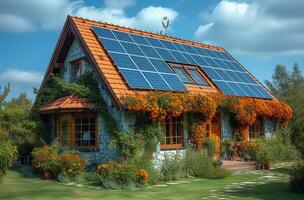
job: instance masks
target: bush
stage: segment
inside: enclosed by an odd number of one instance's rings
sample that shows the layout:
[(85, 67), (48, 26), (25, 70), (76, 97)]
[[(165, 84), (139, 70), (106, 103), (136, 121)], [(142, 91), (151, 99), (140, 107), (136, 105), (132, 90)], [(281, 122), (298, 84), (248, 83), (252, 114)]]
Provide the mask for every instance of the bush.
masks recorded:
[[(58, 145), (55, 144), (51, 145), (45, 145), (39, 148), (35, 148), (32, 153), (33, 158), (32, 162), (32, 166), (45, 174), (46, 176), (45, 172), (50, 172), (52, 176), (56, 177), (58, 181), (63, 182), (67, 182), (70, 180), (75, 180), (80, 173), (85, 171), (86, 167), (86, 163), (85, 159), (80, 156), (77, 152), (65, 152), (59, 155), (59, 150)], [(49, 178), (48, 176), (44, 178)]]
[(46, 171), (50, 172), (54, 175), (57, 175), (59, 169), (60, 159), (58, 152), (59, 150), (57, 146), (55, 145), (47, 146), (49, 145), (45, 145), (39, 148), (35, 148), (32, 153), (33, 160), (32, 161), (32, 166), (36, 169), (40, 170), (41, 171)]
[(140, 156), (135, 156), (133, 159), (125, 161), (127, 162), (134, 165), (138, 169), (143, 169), (149, 174), (149, 178), (147, 183), (150, 184), (155, 184), (159, 181), (160, 175), (159, 170), (155, 168), (149, 154), (148, 156), (145, 155), (138, 155)]
[(289, 184), (292, 191), (298, 193), (304, 193), (304, 161), (301, 161), (299, 162), (293, 166), (291, 173), (290, 183)]
[(99, 183), (98, 184), (102, 185), (106, 188), (117, 188), (115, 187), (123, 188), (133, 186), (140, 183), (143, 184), (149, 181), (149, 173), (142, 169), (139, 169), (134, 165), (127, 162), (120, 164), (113, 161), (109, 161), (111, 162), (104, 164), (100, 164), (97, 168), (96, 172), (101, 177), (96, 177), (95, 181), (99, 179)]
[(223, 178), (229, 175), (231, 173), (221, 168), (220, 165), (221, 162), (217, 160), (213, 160), (212, 158), (208, 157), (208, 150), (205, 149), (199, 150), (188, 149), (185, 155), (184, 160), (184, 164), (183, 169), (187, 174), (187, 176), (191, 176), (203, 178)]
[(241, 158), (244, 160), (252, 160), (256, 158), (257, 154), (258, 150), (259, 152), (260, 145), (258, 143), (248, 142), (242, 142), (240, 146), (239, 147), (239, 151), (238, 149), (240, 157)]
[(137, 177), (138, 177), (137, 179), (139, 183), (144, 184), (148, 183), (149, 179), (150, 179), (150, 175), (147, 171), (143, 169), (139, 169), (138, 172)]
[(275, 138), (271, 138), (264, 140), (257, 140), (252, 143), (258, 147), (255, 153), (256, 154), (251, 154), (256, 158), (257, 162), (262, 164), (275, 162), (288, 161), (293, 161), (298, 159), (300, 155), (295, 146), (292, 145), (290, 141), (288, 141), (288, 138), (284, 137), (284, 140), (281, 135), (280, 137), (281, 132), (277, 133)]
[(60, 154), (59, 165), (59, 169), (60, 173), (64, 173), (65, 174), (69, 177), (73, 179), (82, 172), (84, 172), (86, 168), (86, 160), (76, 153), (72, 152), (66, 152), (61, 155)]
[(16, 148), (7, 138), (4, 134), (0, 132), (0, 183), (1, 183), (4, 176), (5, 175), (8, 168), (9, 167), (16, 156), (17, 152)]
[(164, 158), (161, 169), (161, 173), (162, 179), (168, 181), (172, 180), (176, 180), (178, 179), (186, 176), (185, 172), (183, 170), (183, 158), (181, 154), (179, 153), (175, 153), (177, 154), (169, 154), (164, 156)]
[(102, 179), (99, 173), (95, 172), (88, 172), (87, 174), (86, 172), (84, 179), (85, 177), (85, 180), (88, 185), (101, 186), (102, 186)]
[(223, 178), (229, 175), (230, 172), (220, 167), (220, 160), (215, 160), (209, 156), (208, 151), (205, 147), (205, 149), (197, 150), (189, 148), (186, 152), (184, 156), (182, 156), (179, 154), (175, 155), (165, 156), (165, 158), (161, 170), (163, 180), (174, 180), (185, 177), (189, 177), (212, 178)]
[(205, 137), (204, 140), (204, 148), (206, 148), (207, 152), (209, 157), (213, 157), (216, 151), (216, 145), (214, 141), (207, 137)]

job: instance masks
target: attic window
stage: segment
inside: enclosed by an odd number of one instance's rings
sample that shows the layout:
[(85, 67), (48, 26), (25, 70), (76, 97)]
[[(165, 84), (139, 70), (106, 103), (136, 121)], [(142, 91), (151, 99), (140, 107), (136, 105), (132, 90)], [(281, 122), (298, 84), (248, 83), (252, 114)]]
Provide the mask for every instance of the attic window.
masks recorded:
[(81, 60), (78, 60), (71, 62), (71, 77), (72, 81), (76, 79), (78, 77), (84, 74), (85, 70), (84, 65), (84, 60), (80, 59)]
[(173, 63), (169, 63), (169, 64), (177, 75), (178, 75), (182, 82), (186, 83), (195, 84), (202, 86), (209, 86), (209, 85), (206, 80), (202, 76), (199, 68), (195, 66), (186, 65)]

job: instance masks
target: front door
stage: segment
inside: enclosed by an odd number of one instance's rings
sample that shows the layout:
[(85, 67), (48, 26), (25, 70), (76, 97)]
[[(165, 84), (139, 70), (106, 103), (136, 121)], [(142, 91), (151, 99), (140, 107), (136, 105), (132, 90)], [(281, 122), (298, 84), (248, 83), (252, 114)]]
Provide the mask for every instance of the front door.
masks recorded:
[(219, 157), (221, 150), (221, 119), (220, 114), (217, 113), (213, 118), (211, 122), (211, 124), (210, 139), (211, 139), (215, 142), (216, 146), (216, 155), (218, 155)]

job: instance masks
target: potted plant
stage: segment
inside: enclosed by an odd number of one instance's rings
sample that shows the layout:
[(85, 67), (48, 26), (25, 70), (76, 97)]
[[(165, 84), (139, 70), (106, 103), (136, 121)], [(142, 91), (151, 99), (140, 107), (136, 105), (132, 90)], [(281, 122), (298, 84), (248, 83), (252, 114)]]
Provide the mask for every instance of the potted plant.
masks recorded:
[(272, 156), (270, 150), (265, 147), (262, 147), (257, 151), (256, 156), (256, 160), (257, 162), (261, 167), (262, 168), (266, 170), (269, 170), (271, 166), (271, 162), (273, 161)]

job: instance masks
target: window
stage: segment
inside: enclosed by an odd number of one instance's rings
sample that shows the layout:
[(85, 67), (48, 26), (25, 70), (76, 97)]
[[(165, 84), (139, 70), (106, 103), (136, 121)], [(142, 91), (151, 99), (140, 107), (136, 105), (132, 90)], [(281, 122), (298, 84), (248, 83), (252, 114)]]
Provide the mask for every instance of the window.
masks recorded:
[(181, 122), (181, 117), (175, 118), (177, 117), (170, 117), (168, 120), (163, 123), (164, 136), (162, 141), (161, 143), (161, 147), (162, 149), (175, 148), (182, 148), (184, 143), (184, 137), (183, 126)]
[(190, 78), (186, 73), (183, 68), (179, 67), (173, 67), (173, 68), (176, 73), (180, 78), (182, 81), (182, 82), (187, 83), (193, 83), (193, 82)]
[(84, 74), (84, 70), (85, 71), (83, 67), (83, 62), (85, 61), (81, 60), (78, 60), (71, 63), (71, 79), (72, 81), (76, 79), (78, 77)]
[(249, 138), (252, 139), (263, 138), (265, 136), (264, 131), (264, 127), (263, 118), (257, 118), (255, 122), (249, 129)]
[(202, 77), (196, 69), (188, 69), (188, 71), (193, 80), (199, 85), (207, 86), (209, 85), (205, 80), (204, 81)]
[(57, 114), (57, 136), (59, 143), (63, 146), (75, 147), (81, 149), (94, 149), (98, 146), (97, 135), (97, 113), (78, 113), (76, 114)]
[(186, 83), (195, 84), (202, 86), (209, 86), (209, 85), (202, 75), (201, 73), (200, 75), (199, 69), (195, 66), (186, 65), (169, 63), (169, 64), (173, 69), (177, 75), (178, 75), (182, 82)]

